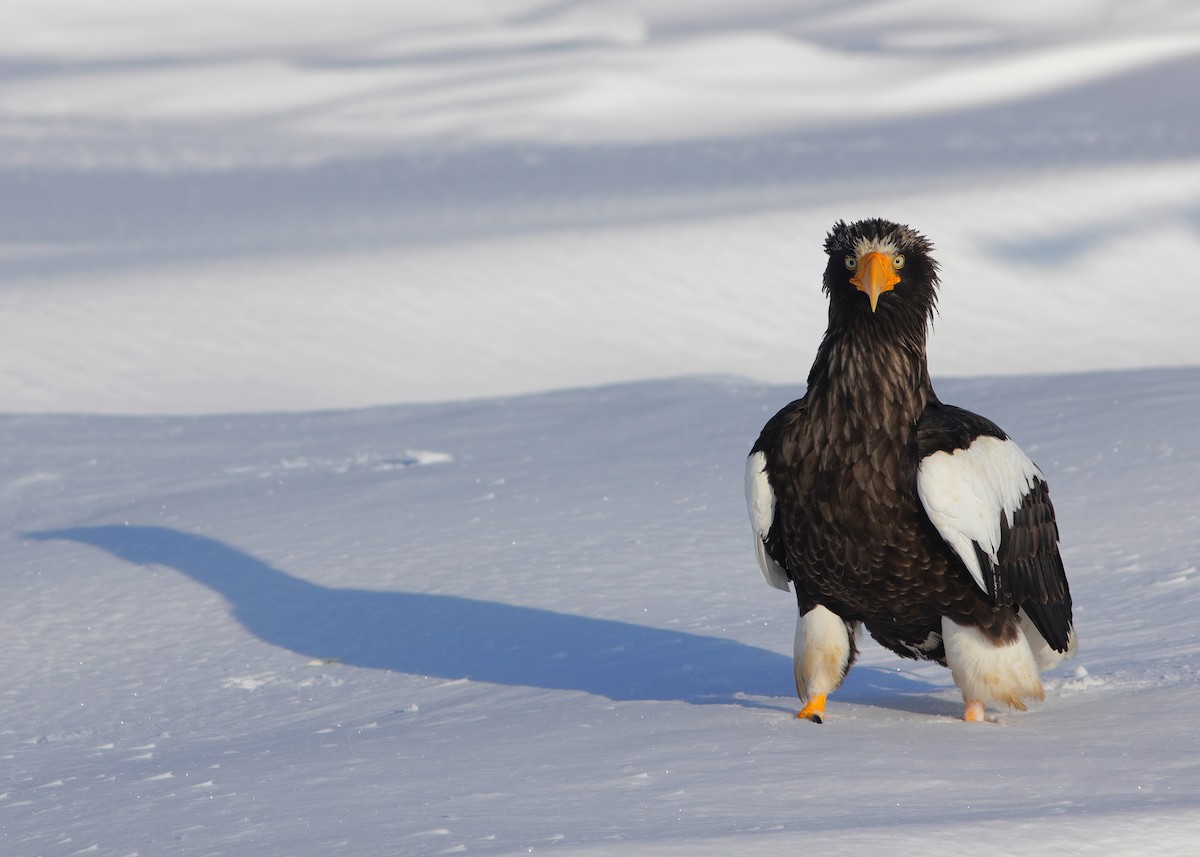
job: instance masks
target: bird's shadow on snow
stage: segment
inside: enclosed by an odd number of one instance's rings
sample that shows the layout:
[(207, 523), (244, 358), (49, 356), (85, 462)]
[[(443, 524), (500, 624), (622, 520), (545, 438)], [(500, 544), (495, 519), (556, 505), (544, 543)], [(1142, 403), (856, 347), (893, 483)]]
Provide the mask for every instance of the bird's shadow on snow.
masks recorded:
[[(39, 541), (66, 540), (98, 548), (135, 565), (171, 567), (225, 597), (239, 623), (263, 641), (311, 658), (331, 658), (348, 665), (426, 676), (586, 692), (614, 700), (671, 700), (786, 709), (782, 698), (792, 697), (790, 657), (727, 639), (489, 601), (426, 593), (329, 588), (301, 580), (219, 540), (156, 526), (98, 526), (25, 533), (26, 537)], [(899, 695), (929, 688), (918, 680), (881, 670), (855, 669), (846, 689), (847, 702)]]

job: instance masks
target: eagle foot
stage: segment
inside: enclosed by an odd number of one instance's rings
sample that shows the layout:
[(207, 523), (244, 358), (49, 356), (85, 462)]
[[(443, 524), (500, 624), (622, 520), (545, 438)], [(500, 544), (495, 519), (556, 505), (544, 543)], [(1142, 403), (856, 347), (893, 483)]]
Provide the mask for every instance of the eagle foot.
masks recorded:
[(822, 694), (811, 697), (800, 712), (796, 715), (797, 719), (805, 719), (818, 724), (823, 723), (823, 717), (827, 696)]

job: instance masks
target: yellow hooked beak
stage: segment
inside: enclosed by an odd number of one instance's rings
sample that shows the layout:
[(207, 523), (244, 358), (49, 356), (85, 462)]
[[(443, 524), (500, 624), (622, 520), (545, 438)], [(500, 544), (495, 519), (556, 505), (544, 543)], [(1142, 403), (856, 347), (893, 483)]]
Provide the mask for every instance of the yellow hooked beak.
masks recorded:
[(850, 281), (857, 289), (868, 296), (872, 312), (876, 311), (879, 297), (882, 293), (893, 289), (900, 279), (890, 258), (879, 252), (869, 252), (859, 258), (855, 274)]

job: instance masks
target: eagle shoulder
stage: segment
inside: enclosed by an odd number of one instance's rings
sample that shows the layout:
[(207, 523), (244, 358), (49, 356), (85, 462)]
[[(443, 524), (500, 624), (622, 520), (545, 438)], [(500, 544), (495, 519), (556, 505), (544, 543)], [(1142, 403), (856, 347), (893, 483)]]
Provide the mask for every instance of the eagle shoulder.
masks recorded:
[(800, 399), (781, 409), (765, 426), (747, 458), (745, 477), (745, 491), (748, 511), (754, 536), (756, 558), (764, 580), (770, 585), (784, 591), (790, 591), (789, 578), (786, 570), (783, 548), (778, 542), (776, 521), (776, 495), (769, 476), (773, 462), (778, 461), (784, 429), (805, 417), (805, 399)]
[(977, 585), (994, 603), (1023, 608), (1053, 649), (1065, 651), (1071, 634), (1071, 601), (1058, 545), (1058, 530), (1044, 474), (1014, 441), (992, 422), (968, 411), (934, 402), (925, 409), (918, 424), (918, 455), (917, 491), (923, 509), (939, 534), (962, 562)]

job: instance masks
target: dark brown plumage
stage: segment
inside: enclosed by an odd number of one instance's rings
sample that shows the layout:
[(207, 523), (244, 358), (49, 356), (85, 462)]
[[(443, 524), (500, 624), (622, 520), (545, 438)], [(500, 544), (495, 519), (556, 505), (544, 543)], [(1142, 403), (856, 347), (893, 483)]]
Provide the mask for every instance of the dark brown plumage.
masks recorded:
[[(861, 622), (878, 642), (901, 655), (947, 663), (947, 634), (952, 639), (948, 662), (964, 692), (968, 719), (980, 719), (984, 702), (999, 701), (1018, 707), (1042, 694), (1031, 663), (1045, 667), (1073, 646), (1071, 599), (1057, 546), (1058, 532), (1044, 477), (996, 425), (978, 415), (940, 403), (929, 379), (925, 351), (928, 323), (936, 305), (937, 269), (928, 240), (907, 227), (880, 219), (848, 225), (839, 221), (828, 236), (824, 289), (829, 297), (829, 323), (810, 372), (805, 396), (782, 409), (764, 428), (751, 452), (747, 484), (752, 519), (761, 542), (760, 563), (769, 582), (793, 586), (800, 611), (796, 657), (798, 692), (810, 703), (802, 714), (820, 717), (825, 695), (838, 685), (856, 655), (854, 632)], [(1015, 670), (1013, 679), (988, 680), (987, 675)]]

